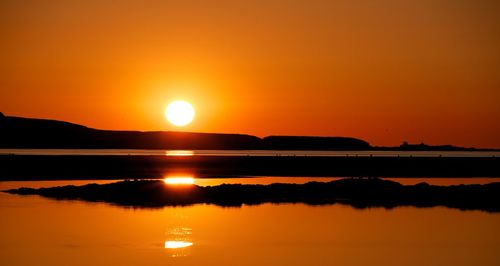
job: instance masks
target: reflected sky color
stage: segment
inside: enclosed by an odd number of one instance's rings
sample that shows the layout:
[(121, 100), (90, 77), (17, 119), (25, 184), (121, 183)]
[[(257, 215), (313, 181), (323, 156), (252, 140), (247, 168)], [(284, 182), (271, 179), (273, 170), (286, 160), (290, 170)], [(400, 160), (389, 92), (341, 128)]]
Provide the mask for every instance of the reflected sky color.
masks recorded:
[[(27, 197), (0, 193), (0, 265), (88, 265), (88, 258), (92, 258), (92, 265), (109, 265), (111, 257), (115, 265), (235, 265), (235, 258), (240, 266), (273, 265), (383, 265), (387, 266), (406, 265), (452, 265), (457, 266), (478, 265), (493, 266), (500, 265), (498, 253), (500, 234), (499, 227), (500, 215), (476, 211), (462, 211), (444, 208), (419, 208), (405, 207), (388, 210), (381, 208), (361, 210), (341, 205), (309, 206), (302, 204), (266, 204), (236, 208), (224, 208), (211, 205), (199, 205), (184, 207), (168, 207), (160, 209), (134, 209), (122, 208), (102, 203), (89, 203), (78, 201), (56, 201), (36, 196)], [(193, 244), (184, 248), (165, 248), (166, 241), (185, 241)], [(168, 246), (180, 246), (169, 242)]]

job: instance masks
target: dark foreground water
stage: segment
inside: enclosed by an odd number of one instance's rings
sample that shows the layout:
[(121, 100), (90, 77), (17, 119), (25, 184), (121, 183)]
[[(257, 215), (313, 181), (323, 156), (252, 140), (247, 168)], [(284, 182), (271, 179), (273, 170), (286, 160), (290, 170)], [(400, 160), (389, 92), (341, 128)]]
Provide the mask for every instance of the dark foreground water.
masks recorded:
[[(361, 210), (342, 205), (309, 206), (301, 204), (267, 204), (234, 208), (226, 208), (203, 204), (186, 207), (168, 207), (160, 209), (135, 209), (118, 207), (103, 203), (90, 203), (79, 201), (57, 201), (35, 196), (22, 196), (0, 193), (0, 265), (348, 265), (500, 265), (500, 214), (472, 211), (462, 211), (440, 207), (434, 208), (397, 208), (389, 210), (381, 208)], [(199, 185), (216, 185), (222, 183), (272, 183), (276, 181), (301, 183), (313, 180), (320, 181), (333, 179), (287, 178), (197, 179), (192, 180)], [(72, 184), (85, 184), (93, 181), (40, 181), (36, 182), (0, 182), (0, 190), (22, 186), (35, 187)], [(500, 179), (405, 179), (395, 181), (417, 182), (424, 181), (452, 184), (493, 182)]]

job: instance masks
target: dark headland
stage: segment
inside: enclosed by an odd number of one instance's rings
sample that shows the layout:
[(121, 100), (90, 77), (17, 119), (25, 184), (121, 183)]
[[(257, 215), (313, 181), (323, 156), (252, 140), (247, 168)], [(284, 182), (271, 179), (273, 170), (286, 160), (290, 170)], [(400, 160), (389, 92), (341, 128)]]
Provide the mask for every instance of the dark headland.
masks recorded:
[(368, 142), (359, 139), (346, 137), (312, 137), (290, 136), (271, 136), (263, 138), (249, 135), (237, 134), (202, 133), (159, 131), (142, 132), (138, 131), (122, 131), (100, 130), (62, 121), (4, 116), (0, 112), (0, 148), (69, 149), (152, 149), (215, 150), (367, 150), (372, 148)]
[(104, 185), (92, 184), (81, 186), (68, 186), (36, 189), (24, 188), (10, 190), (5, 192), (16, 194), (27, 195), (39, 195), (56, 199), (76, 199), (90, 201), (106, 202), (122, 206), (141, 207), (158, 207), (204, 203), (225, 206), (236, 206), (266, 203), (303, 203), (315, 205), (340, 203), (350, 205), (357, 208), (378, 207), (392, 208), (400, 206), (432, 207), (442, 206), (464, 210), (479, 210), (491, 212), (500, 212), (500, 183), (493, 183), (481, 185), (434, 186), (424, 183), (413, 185), (402, 185), (396, 182), (374, 178), (370, 179), (359, 179), (355, 178), (328, 182), (312, 182), (304, 184), (239, 185), (229, 185), (225, 184), (211, 187), (202, 187), (194, 185), (168, 185), (159, 180), (145, 180), (123, 181)]

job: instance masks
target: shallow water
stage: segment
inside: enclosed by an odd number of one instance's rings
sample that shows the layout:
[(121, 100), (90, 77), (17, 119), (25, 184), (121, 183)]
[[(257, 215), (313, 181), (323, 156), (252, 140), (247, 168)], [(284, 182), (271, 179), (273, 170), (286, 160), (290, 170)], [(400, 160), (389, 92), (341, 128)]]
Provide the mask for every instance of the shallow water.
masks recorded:
[(500, 215), (476, 211), (461, 211), (439, 207), (435, 208), (417, 208), (409, 207), (390, 209), (377, 208), (361, 210), (342, 205), (309, 206), (302, 204), (267, 204), (237, 208), (226, 208), (203, 204), (186, 207), (168, 207), (160, 209), (138, 209), (118, 207), (103, 203), (90, 203), (79, 201), (57, 201), (35, 196), (23, 196), (0, 193), (0, 265), (337, 265), (500, 265)]

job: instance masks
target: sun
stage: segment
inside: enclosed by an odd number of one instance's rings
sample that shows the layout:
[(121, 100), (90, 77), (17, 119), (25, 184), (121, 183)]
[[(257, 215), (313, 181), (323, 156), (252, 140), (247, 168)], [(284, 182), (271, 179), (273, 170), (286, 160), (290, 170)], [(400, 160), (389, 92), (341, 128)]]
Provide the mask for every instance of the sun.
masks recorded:
[(176, 126), (185, 126), (189, 124), (193, 121), (195, 115), (195, 111), (193, 107), (189, 102), (183, 101), (174, 101), (169, 104), (166, 109), (165, 112), (166, 119), (172, 124)]

